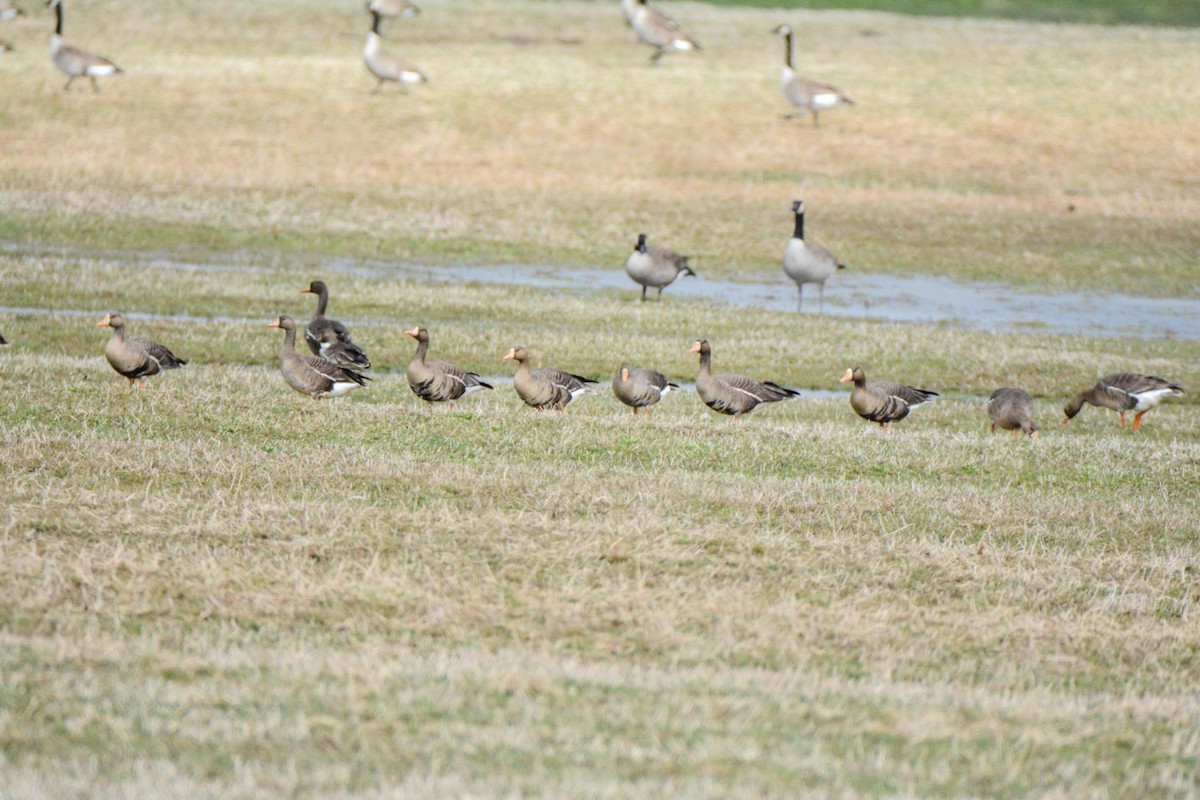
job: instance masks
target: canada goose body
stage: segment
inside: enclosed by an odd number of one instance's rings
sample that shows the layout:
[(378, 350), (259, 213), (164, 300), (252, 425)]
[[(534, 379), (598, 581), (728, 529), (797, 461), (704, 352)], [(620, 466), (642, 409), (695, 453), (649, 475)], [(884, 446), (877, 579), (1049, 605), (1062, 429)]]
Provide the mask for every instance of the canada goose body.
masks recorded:
[(518, 361), (518, 367), (513, 379), (514, 388), (519, 397), (528, 405), (539, 410), (545, 409), (558, 410), (564, 409), (577, 398), (585, 394), (595, 394), (588, 385), (596, 382), (590, 379), (553, 368), (530, 369), (529, 356), (525, 348), (515, 347), (509, 350), (503, 359)]
[(482, 381), (477, 373), (468, 372), (448, 362), (438, 361), (426, 362), (426, 357), (429, 340), (428, 330), (419, 326), (405, 332), (418, 341), (417, 350), (406, 371), (407, 380), (413, 392), (420, 398), (431, 405), (437, 402), (450, 402), (453, 408), (453, 403), (466, 394), (483, 389), (494, 389), (491, 385)]
[(1132, 428), (1139, 431), (1142, 417), (1167, 397), (1183, 395), (1184, 388), (1180, 385), (1158, 377), (1134, 373), (1116, 373), (1102, 378), (1092, 387), (1078, 394), (1070, 400), (1064, 409), (1064, 424), (1079, 413), (1085, 403), (1113, 410), (1119, 413), (1121, 426), (1125, 427), (1125, 413), (1131, 411), (1136, 412)]
[(803, 286), (807, 283), (816, 283), (819, 288), (819, 310), (823, 310), (823, 290), (825, 282), (836, 270), (845, 267), (834, 254), (823, 246), (807, 242), (804, 238), (804, 223), (805, 211), (803, 201), (798, 200), (792, 205), (795, 216), (795, 226), (793, 236), (787, 243), (782, 260), (783, 269), (786, 275), (796, 283), (798, 291), (798, 311), (802, 310)]
[(328, 319), (325, 315), (329, 300), (329, 291), (324, 281), (313, 281), (300, 293), (311, 293), (317, 296), (317, 306), (310, 321), (304, 331), (305, 341), (313, 355), (320, 355), (335, 364), (363, 369), (370, 368), (371, 364), (364, 351), (353, 343), (351, 333), (344, 324), (336, 320)]
[(373, 92), (378, 92), (385, 82), (393, 82), (400, 86), (404, 94), (408, 92), (408, 85), (428, 82), (427, 78), (420, 70), (391, 53), (384, 52), (381, 47), (380, 27), (382, 19), (378, 12), (372, 12), (373, 20), (372, 28), (367, 37), (363, 53), (364, 62), (367, 68), (378, 80)]
[(854, 382), (850, 400), (852, 408), (861, 418), (880, 424), (884, 429), (889, 429), (891, 424), (906, 417), (911, 410), (937, 397), (938, 393), (913, 387), (890, 381), (876, 381), (868, 383), (860, 366), (847, 369), (840, 382)]
[(377, 14), (382, 17), (397, 18), (407, 18), (421, 14), (421, 9), (409, 0), (369, 0), (366, 7), (369, 12)]
[(790, 117), (805, 113), (812, 114), (814, 126), (819, 126), (818, 115), (819, 111), (843, 105), (854, 105), (854, 101), (841, 90), (832, 85), (800, 76), (794, 69), (792, 59), (792, 31), (788, 25), (780, 25), (774, 32), (784, 37), (785, 45), (785, 62), (781, 72), (781, 91), (787, 101), (797, 108), (798, 112), (784, 116)]
[(639, 237), (635, 248), (626, 261), (625, 270), (632, 280), (642, 286), (642, 301), (646, 301), (646, 288), (651, 287), (657, 288), (657, 297), (661, 299), (662, 289), (674, 282), (680, 274), (693, 275), (697, 274), (688, 266), (688, 258), (668, 249), (646, 245), (646, 234), (642, 233)]
[(177, 357), (166, 347), (157, 343), (136, 337), (125, 336), (125, 323), (121, 314), (109, 313), (97, 323), (95, 327), (112, 327), (113, 333), (105, 347), (105, 356), (111, 367), (117, 372), (129, 380), (131, 389), (140, 381), (144, 386), (144, 379), (157, 374), (163, 370), (174, 369), (186, 364), (186, 361)]
[(708, 341), (701, 339), (694, 342), (690, 352), (699, 354), (699, 372), (695, 383), (697, 392), (704, 403), (713, 410), (737, 418), (755, 409), (758, 405), (792, 399), (799, 396), (798, 392), (769, 381), (760, 381), (744, 376), (733, 374), (711, 374), (711, 348)]
[(62, 38), (63, 28), (63, 0), (49, 0), (48, 4), (54, 7), (56, 15), (56, 28), (50, 39), (50, 55), (55, 64), (68, 78), (63, 90), (68, 90), (74, 80), (80, 77), (88, 77), (91, 81), (94, 92), (99, 90), (97, 78), (124, 72), (121, 68), (108, 58), (64, 42)]
[(623, 403), (633, 409), (633, 413), (636, 417), (639, 408), (646, 408), (657, 403), (664, 396), (674, 390), (678, 390), (678, 385), (668, 381), (664, 375), (652, 369), (635, 367), (626, 362), (621, 365), (612, 383), (612, 389), (616, 397)]
[(998, 426), (1001, 430), (1020, 431), (1035, 439), (1038, 435), (1038, 429), (1033, 420), (1033, 398), (1021, 388), (1004, 387), (993, 392), (987, 403), (987, 409), (993, 433)]
[(281, 370), (286, 382), (296, 391), (316, 399), (341, 396), (366, 385), (369, 378), (357, 372), (335, 364), (320, 356), (301, 354), (295, 350), (296, 329), (294, 321), (289, 316), (282, 316), (266, 325), (283, 329), (285, 333), (284, 344), (280, 352)]
[(631, 26), (639, 39), (644, 43), (655, 48), (650, 62), (655, 63), (669, 52), (676, 51), (684, 52), (701, 49), (699, 45), (682, 31), (676, 22), (658, 10), (647, 5), (645, 0), (632, 0), (632, 12), (626, 12)]

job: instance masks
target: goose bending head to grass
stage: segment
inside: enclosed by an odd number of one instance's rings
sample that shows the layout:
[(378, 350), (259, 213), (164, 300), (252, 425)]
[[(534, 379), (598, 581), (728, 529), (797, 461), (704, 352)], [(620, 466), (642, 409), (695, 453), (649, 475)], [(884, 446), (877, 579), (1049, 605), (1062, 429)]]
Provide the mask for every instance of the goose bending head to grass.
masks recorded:
[(804, 237), (805, 208), (802, 200), (796, 200), (792, 207), (795, 219), (794, 233), (787, 243), (781, 263), (785, 274), (796, 283), (798, 291), (797, 311), (802, 311), (803, 286), (807, 283), (816, 283), (819, 288), (819, 312), (823, 310), (823, 289), (826, 281), (836, 270), (845, 268), (844, 264), (828, 249), (820, 245), (807, 242)]
[(268, 323), (266, 327), (279, 328), (285, 332), (284, 342), (280, 355), (282, 373), (286, 382), (296, 391), (316, 399), (341, 396), (366, 385), (369, 378), (353, 370), (335, 364), (323, 357), (298, 353), (295, 348), (296, 327), (292, 317), (282, 316)]
[(670, 52), (680, 52), (697, 51), (701, 49), (698, 43), (683, 32), (675, 21), (658, 10), (647, 5), (646, 0), (633, 0), (631, 11), (626, 12), (628, 20), (638, 38), (644, 43), (655, 48), (650, 60), (655, 64), (665, 55)]
[(145, 379), (165, 370), (174, 369), (186, 365), (187, 361), (176, 356), (166, 346), (144, 339), (126, 335), (124, 318), (118, 313), (110, 313), (96, 323), (96, 327), (112, 327), (113, 333), (105, 347), (105, 356), (111, 367), (128, 380), (131, 390), (136, 385), (145, 386)]
[(68, 78), (63, 90), (68, 90), (75, 79), (85, 77), (90, 79), (94, 91), (100, 91), (97, 78), (123, 73), (122, 69), (110, 59), (63, 41), (63, 0), (48, 0), (47, 5), (54, 8), (56, 16), (56, 28), (50, 39), (50, 54), (54, 63)]
[(1101, 378), (1095, 385), (1073, 397), (1064, 408), (1063, 425), (1079, 413), (1085, 403), (1118, 412), (1122, 428), (1126, 426), (1125, 413), (1131, 411), (1135, 412), (1132, 428), (1136, 431), (1140, 429), (1142, 417), (1167, 397), (1181, 396), (1185, 390), (1182, 385), (1158, 377), (1134, 373), (1117, 373)]
[(529, 353), (522, 347), (512, 347), (504, 357), (504, 360), (514, 360), (519, 364), (513, 379), (513, 386), (519, 397), (529, 406), (539, 410), (563, 410), (577, 398), (586, 394), (594, 394), (589, 385), (597, 382), (588, 378), (553, 368), (531, 369)]
[(659, 402), (662, 397), (671, 392), (679, 389), (678, 385), (669, 381), (662, 373), (648, 368), (633, 367), (626, 361), (620, 367), (612, 383), (613, 394), (624, 404), (632, 408), (633, 415), (637, 417), (639, 408), (645, 409), (645, 416), (649, 416), (649, 407)]
[(453, 409), (457, 400), (468, 393), (485, 389), (492, 390), (493, 386), (481, 380), (477, 373), (466, 371), (450, 363), (442, 361), (425, 361), (430, 338), (426, 328), (418, 326), (405, 332), (417, 341), (418, 345), (415, 354), (406, 371), (406, 378), (413, 392), (428, 404), (431, 411), (434, 403), (448, 402)]
[(367, 68), (378, 81), (371, 93), (377, 93), (386, 82), (394, 82), (400, 87), (403, 93), (407, 94), (409, 85), (428, 82), (428, 78), (417, 68), (395, 55), (382, 50), (380, 29), (382, 18), (378, 12), (372, 10), (372, 27), (367, 36), (363, 54), (364, 62)]
[(998, 426), (1003, 430), (1024, 433), (1034, 440), (1038, 439), (1038, 429), (1033, 419), (1033, 398), (1021, 388), (1005, 387), (994, 391), (987, 402), (987, 410), (991, 423), (990, 429), (993, 433)]
[(695, 276), (696, 274), (688, 265), (689, 258), (666, 248), (646, 245), (647, 235), (641, 232), (633, 251), (627, 259), (624, 269), (633, 281), (642, 287), (641, 299), (645, 303), (647, 287), (657, 288), (657, 299), (661, 300), (662, 290), (676, 280), (681, 274)]
[(787, 25), (780, 25), (772, 32), (783, 37), (785, 44), (785, 59), (781, 74), (781, 91), (787, 101), (796, 107), (797, 111), (782, 116), (788, 119), (808, 113), (812, 116), (814, 127), (819, 126), (818, 111), (834, 108), (840, 105), (855, 105), (854, 101), (840, 89), (832, 85), (800, 76), (793, 66), (792, 29)]
[(719, 413), (733, 416), (736, 421), (743, 415), (754, 410), (758, 405), (793, 399), (799, 396), (798, 392), (769, 381), (761, 381), (737, 374), (712, 374), (711, 369), (711, 346), (707, 340), (699, 339), (693, 343), (690, 352), (699, 354), (699, 371), (695, 384), (698, 395), (707, 406)]
[(891, 424), (906, 417), (912, 409), (920, 406), (939, 396), (938, 393), (890, 381), (866, 381), (865, 374), (861, 367), (848, 368), (840, 380), (843, 383), (852, 382), (854, 387), (851, 393), (850, 403), (855, 412), (865, 420), (878, 423), (885, 431), (890, 431)]

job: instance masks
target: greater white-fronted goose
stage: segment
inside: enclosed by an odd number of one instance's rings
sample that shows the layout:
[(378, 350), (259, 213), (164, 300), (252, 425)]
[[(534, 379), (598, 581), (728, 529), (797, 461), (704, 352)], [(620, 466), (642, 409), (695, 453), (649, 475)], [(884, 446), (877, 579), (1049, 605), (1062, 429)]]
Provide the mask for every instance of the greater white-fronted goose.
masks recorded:
[(366, 5), (367, 11), (388, 18), (409, 18), (420, 14), (421, 10), (417, 5), (409, 0), (370, 0)]
[(1115, 373), (1102, 378), (1092, 387), (1078, 394), (1068, 402), (1064, 409), (1063, 425), (1079, 413), (1085, 403), (1113, 410), (1119, 413), (1121, 427), (1126, 427), (1125, 414), (1129, 411), (1136, 411), (1132, 427), (1139, 431), (1142, 417), (1167, 397), (1183, 395), (1184, 387), (1179, 384), (1154, 376), (1132, 373)]
[(642, 286), (641, 300), (645, 303), (647, 287), (657, 288), (657, 299), (661, 299), (662, 289), (675, 281), (680, 274), (693, 275), (697, 274), (688, 266), (688, 257), (662, 247), (646, 245), (647, 234), (640, 233), (633, 251), (626, 261), (625, 270), (632, 280)]
[(295, 350), (296, 327), (292, 317), (282, 316), (268, 323), (267, 327), (282, 328), (285, 333), (284, 343), (280, 352), (281, 370), (286, 382), (296, 391), (316, 399), (341, 396), (366, 385), (369, 378), (357, 372), (336, 364), (320, 356), (300, 354)]
[(788, 25), (780, 25), (773, 32), (783, 37), (785, 42), (785, 60), (781, 77), (781, 90), (784, 96), (799, 111), (783, 115), (787, 119), (807, 113), (811, 113), (814, 125), (818, 127), (818, 112), (844, 104), (854, 106), (854, 101), (841, 90), (829, 84), (799, 76), (793, 67), (792, 54), (792, 31)]
[(96, 323), (96, 327), (112, 327), (113, 333), (105, 347), (105, 356), (112, 368), (128, 380), (132, 389), (136, 384), (145, 385), (145, 378), (158, 374), (162, 370), (173, 369), (183, 366), (188, 362), (176, 356), (166, 347), (160, 344), (137, 337), (125, 336), (125, 320), (119, 313), (110, 313)]
[(317, 307), (305, 330), (305, 341), (313, 355), (320, 355), (336, 364), (361, 369), (370, 368), (371, 364), (369, 358), (352, 340), (351, 334), (345, 325), (338, 321), (326, 318), (325, 314), (329, 300), (328, 288), (323, 281), (313, 281), (300, 293), (314, 293), (318, 298)]
[(748, 413), (761, 404), (791, 399), (799, 396), (798, 392), (769, 381), (760, 381), (744, 376), (733, 374), (711, 374), (711, 348), (708, 340), (698, 339), (692, 346), (690, 352), (699, 354), (699, 372), (695, 384), (698, 395), (707, 406), (720, 413), (730, 415), (737, 419), (742, 415)]
[(890, 430), (891, 424), (906, 417), (911, 409), (919, 406), (937, 397), (938, 393), (913, 387), (890, 381), (875, 381), (868, 383), (861, 367), (847, 368), (840, 382), (853, 382), (854, 386), (849, 403), (858, 415), (866, 420), (879, 423), (885, 430)]
[(673, 51), (689, 51), (701, 49), (697, 42), (684, 34), (676, 22), (658, 10), (647, 5), (645, 0), (634, 0), (634, 5), (629, 21), (635, 33), (642, 42), (655, 48), (650, 62), (656, 63), (667, 53)]
[(1038, 429), (1033, 419), (1033, 398), (1021, 388), (1005, 387), (994, 391), (987, 402), (987, 411), (992, 424), (990, 428), (993, 433), (998, 425), (1002, 430), (1020, 431), (1034, 439), (1038, 439)]
[(68, 90), (75, 79), (86, 76), (90, 79), (94, 91), (99, 91), (98, 78), (124, 72), (111, 59), (91, 52), (80, 47), (65, 43), (62, 38), (63, 30), (63, 0), (48, 0), (47, 4), (54, 7), (56, 15), (56, 28), (50, 39), (50, 50), (52, 59), (57, 67), (69, 77), (63, 89)]
[(553, 368), (530, 369), (529, 355), (523, 347), (512, 347), (503, 358), (518, 361), (518, 367), (513, 379), (514, 390), (527, 405), (540, 410), (544, 409), (559, 410), (565, 409), (572, 401), (585, 394), (594, 394), (588, 384), (595, 384), (594, 380)]
[(367, 69), (379, 80), (371, 93), (377, 93), (385, 82), (395, 82), (401, 89), (403, 93), (408, 94), (408, 85), (427, 82), (428, 78), (418, 69), (395, 55), (382, 50), (380, 28), (382, 18), (378, 12), (372, 12), (372, 27), (367, 37), (363, 53), (364, 62)]
[(823, 311), (823, 290), (825, 282), (835, 271), (845, 267), (833, 253), (823, 246), (806, 242), (804, 236), (805, 207), (802, 200), (796, 200), (792, 207), (795, 218), (794, 236), (787, 243), (782, 260), (783, 269), (786, 275), (796, 283), (798, 291), (797, 311), (802, 311), (803, 287), (804, 283), (816, 283), (819, 287), (819, 311)]
[(429, 335), (426, 328), (418, 326), (405, 332), (419, 343), (416, 352), (407, 369), (406, 376), (411, 389), (420, 398), (428, 403), (431, 410), (434, 402), (449, 402), (452, 409), (457, 400), (466, 394), (483, 389), (492, 390), (492, 385), (482, 381), (477, 373), (469, 372), (445, 361), (425, 361), (429, 342)]
[(665, 395), (674, 390), (678, 390), (680, 386), (671, 382), (662, 374), (652, 369), (631, 366), (628, 362), (623, 362), (612, 382), (612, 389), (617, 398), (626, 405), (631, 407), (636, 417), (640, 408), (645, 408), (648, 416), (648, 407), (657, 403)]

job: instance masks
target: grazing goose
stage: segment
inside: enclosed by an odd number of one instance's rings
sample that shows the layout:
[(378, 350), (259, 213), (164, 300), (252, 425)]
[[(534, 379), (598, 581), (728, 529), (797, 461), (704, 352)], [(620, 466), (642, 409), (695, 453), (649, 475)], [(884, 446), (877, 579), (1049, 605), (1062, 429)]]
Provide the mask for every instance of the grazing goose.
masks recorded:
[(612, 383), (612, 389), (617, 398), (623, 403), (632, 408), (634, 416), (637, 416), (639, 408), (646, 408), (646, 415), (650, 414), (648, 407), (657, 403), (666, 394), (680, 388), (677, 384), (669, 382), (664, 375), (652, 369), (633, 367), (627, 362), (621, 364), (619, 370)]
[(387, 81), (396, 82), (405, 95), (409, 91), (407, 85), (428, 82), (428, 78), (418, 69), (393, 54), (381, 51), (380, 27), (382, 18), (378, 12), (372, 11), (373, 22), (364, 47), (363, 56), (366, 68), (379, 80), (371, 93), (377, 93)]
[(431, 411), (435, 402), (449, 402), (451, 408), (455, 408), (455, 402), (464, 395), (475, 391), (494, 388), (489, 384), (482, 381), (477, 373), (466, 371), (452, 364), (442, 361), (425, 362), (429, 341), (427, 328), (417, 326), (405, 333), (418, 341), (418, 348), (406, 371), (406, 376), (411, 389), (420, 398), (428, 403)]
[(282, 328), (285, 333), (284, 345), (280, 353), (281, 370), (286, 381), (296, 391), (314, 398), (337, 397), (364, 386), (369, 378), (357, 372), (333, 363), (320, 356), (298, 354), (295, 349), (296, 327), (291, 317), (282, 316), (266, 325), (275, 328)]
[(69, 90), (71, 84), (77, 78), (86, 76), (90, 79), (94, 91), (99, 91), (97, 78), (119, 73), (124, 73), (122, 69), (106, 57), (98, 55), (79, 47), (65, 43), (62, 39), (63, 29), (63, 0), (48, 0), (47, 4), (54, 7), (56, 15), (56, 28), (50, 39), (50, 53), (55, 64), (68, 78), (63, 90)]
[(886, 430), (890, 430), (891, 424), (906, 417), (911, 409), (919, 406), (938, 396), (938, 393), (916, 388), (890, 381), (876, 381), (868, 383), (861, 367), (847, 368), (840, 382), (853, 382), (854, 386), (850, 400), (852, 407), (859, 416), (869, 421), (877, 422)]
[(792, 54), (792, 31), (788, 25), (780, 25), (773, 32), (784, 37), (785, 42), (785, 60), (781, 77), (781, 91), (788, 101), (799, 110), (782, 116), (790, 119), (807, 112), (812, 114), (814, 127), (818, 127), (818, 111), (833, 108), (841, 104), (854, 105), (854, 101), (841, 90), (829, 84), (799, 76), (793, 67)]
[(395, 18), (408, 18), (421, 14), (421, 9), (409, 0), (370, 0), (366, 5), (367, 10), (382, 17)]
[(646, 301), (646, 288), (651, 287), (657, 288), (657, 299), (661, 299), (662, 289), (673, 283), (680, 274), (693, 275), (697, 274), (688, 266), (688, 258), (666, 248), (646, 245), (646, 234), (641, 233), (633, 251), (628, 258), (625, 265), (625, 271), (635, 282), (642, 286), (642, 302)]
[(635, 33), (642, 42), (656, 49), (650, 60), (655, 64), (670, 51), (689, 51), (702, 49), (695, 41), (684, 34), (675, 21), (656, 9), (649, 7), (644, 0), (634, 0), (631, 15), (629, 21)]
[(370, 368), (371, 364), (367, 356), (353, 341), (349, 330), (341, 322), (324, 317), (329, 299), (328, 289), (324, 281), (313, 281), (300, 293), (312, 293), (318, 296), (317, 308), (305, 330), (305, 340), (311, 352), (315, 355), (320, 355), (336, 364), (364, 369)]
[(792, 207), (795, 217), (795, 226), (792, 238), (788, 241), (782, 260), (783, 269), (786, 275), (796, 283), (798, 290), (797, 312), (802, 311), (803, 287), (804, 283), (816, 283), (819, 287), (819, 312), (823, 310), (823, 288), (826, 280), (837, 270), (845, 267), (833, 253), (821, 245), (807, 243), (804, 239), (804, 218), (805, 212), (803, 200), (796, 200)]
[(595, 394), (588, 385), (596, 381), (553, 368), (531, 369), (529, 365), (529, 355), (523, 347), (512, 347), (503, 359), (518, 361), (518, 367), (513, 379), (514, 388), (523, 401), (528, 405), (539, 410), (545, 409), (560, 410), (564, 409), (577, 398), (585, 394)]
[(1102, 378), (1092, 387), (1080, 393), (1070, 400), (1064, 409), (1063, 425), (1079, 413), (1085, 403), (1113, 410), (1119, 413), (1121, 426), (1125, 427), (1125, 415), (1128, 410), (1136, 412), (1132, 426), (1135, 431), (1140, 429), (1141, 419), (1145, 414), (1156, 406), (1166, 397), (1183, 395), (1184, 388), (1180, 385), (1157, 377), (1133, 373), (1117, 373)]
[(119, 313), (109, 313), (97, 323), (95, 327), (112, 327), (113, 334), (105, 346), (105, 356), (112, 368), (130, 381), (130, 389), (139, 384), (145, 386), (145, 378), (158, 374), (162, 370), (177, 368), (186, 364), (186, 361), (177, 357), (165, 346), (140, 338), (125, 335), (125, 322)]
[(1033, 420), (1033, 401), (1028, 393), (1019, 388), (1005, 387), (992, 392), (987, 404), (987, 411), (991, 421), (990, 431), (994, 432), (997, 426), (1004, 430), (1023, 432), (1036, 440), (1038, 436), (1038, 429)]
[(745, 376), (730, 374), (712, 375), (711, 370), (711, 347), (707, 340), (695, 340), (690, 352), (699, 354), (699, 372), (695, 383), (697, 392), (707, 406), (720, 413), (734, 416), (736, 421), (743, 414), (748, 413), (760, 404), (792, 399), (799, 396), (798, 392), (769, 381), (763, 382)]

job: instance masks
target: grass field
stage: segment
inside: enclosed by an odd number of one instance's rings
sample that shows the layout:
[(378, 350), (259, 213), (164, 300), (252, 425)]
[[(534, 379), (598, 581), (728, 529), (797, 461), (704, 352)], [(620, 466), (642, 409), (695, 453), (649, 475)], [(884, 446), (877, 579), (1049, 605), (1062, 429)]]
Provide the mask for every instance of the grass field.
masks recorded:
[[(669, 5), (707, 49), (650, 70), (610, 3), (443, 3), (395, 30), (394, 40), (435, 78), (410, 97), (374, 96), (356, 55), (363, 21), (351, 3), (332, 13), (316, 2), (160, 6), (80, 0), (68, 9), (67, 34), (123, 62), (129, 77), (65, 96), (44, 52), (44, 11), (2, 30), (21, 49), (1, 57), (0, 306), (0, 329), (10, 341), (0, 364), (0, 797), (395, 797), (1200, 796), (1200, 441), (1195, 422), (1200, 342), (993, 334), (731, 308), (672, 298), (644, 305), (629, 291), (573, 292), (314, 273), (324, 257), (619, 265), (639, 228), (697, 254), (700, 273), (776, 282), (792, 196), (803, 189), (812, 231), (860, 269), (1196, 297), (1196, 176), (1196, 33), (790, 11), (819, 73), (861, 95), (859, 107), (828, 116), (820, 131), (776, 119), (774, 11)], [(769, 407), (733, 424), (684, 391), (636, 421), (605, 386), (623, 357), (692, 381), (695, 336), (713, 341), (715, 366), (809, 389), (833, 389), (847, 365), (943, 392), (885, 437), (834, 394)], [(512, 374), (503, 352), (520, 343), (542, 364), (605, 378), (599, 392), (558, 415), (529, 411), (506, 384), (429, 414), (403, 381), (414, 323), (432, 330), (431, 354), (495, 377)], [(342, 401), (317, 404), (288, 391), (278, 371), (278, 313), (307, 317), (314, 301), (299, 291), (319, 276), (332, 285), (332, 315), (349, 323), (375, 363), (371, 386)], [(1064, 399), (1108, 371), (1161, 373), (1194, 390), (1149, 415), (1136, 435), (1096, 408), (1060, 427)], [(135, 392), (104, 363), (98, 319), (110, 309), (152, 316), (129, 324), (192, 362)], [(1013, 383), (1035, 394), (1041, 440), (987, 433), (983, 397)], [(173, 253), (178, 264), (97, 254), (102, 248)]]

